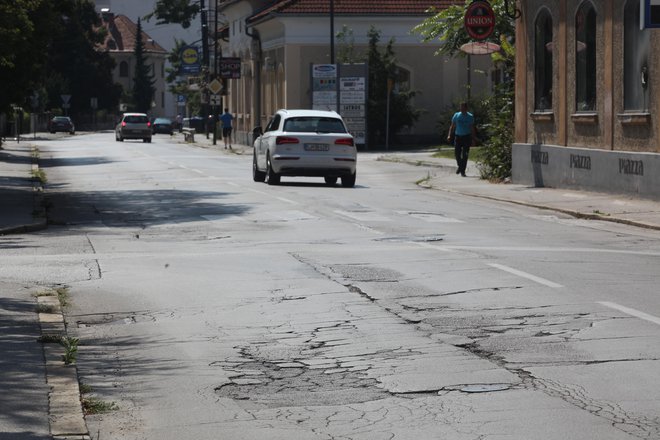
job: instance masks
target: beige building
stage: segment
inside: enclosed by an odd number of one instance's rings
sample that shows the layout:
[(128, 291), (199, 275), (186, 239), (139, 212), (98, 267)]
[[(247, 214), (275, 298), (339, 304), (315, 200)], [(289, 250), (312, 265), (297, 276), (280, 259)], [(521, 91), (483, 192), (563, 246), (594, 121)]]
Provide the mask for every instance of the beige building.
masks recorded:
[[(226, 23), (227, 41), (223, 41), (222, 52), (223, 57), (239, 57), (242, 61), (241, 78), (229, 81), (226, 103), (237, 119), (236, 130), (239, 141), (249, 142), (252, 129), (267, 122), (268, 118), (279, 108), (311, 108), (311, 65), (330, 63), (330, 26), (329, 3), (310, 0), (282, 0), (271, 4), (264, 1), (231, 0), (221, 3), (221, 11)], [(440, 142), (441, 136), (436, 127), (440, 112), (466, 95), (466, 85), (470, 76), (472, 95), (477, 96), (490, 90), (492, 65), (489, 56), (473, 56), (471, 60), (472, 74), (468, 76), (466, 59), (446, 59), (434, 55), (439, 43), (422, 43), (420, 36), (411, 34), (410, 30), (427, 16), (425, 11), (432, 5), (442, 8), (456, 2), (447, 0), (402, 2), (394, 0), (371, 1), (367, 0), (334, 0), (334, 28), (336, 33), (345, 26), (353, 31), (356, 50), (366, 53), (368, 31), (372, 25), (381, 32), (381, 47), (385, 46), (392, 36), (395, 40), (394, 48), (400, 75), (397, 87), (419, 91), (412, 105), (426, 111), (415, 125), (399, 136), (412, 142)], [(339, 42), (335, 42), (335, 54), (339, 51)]]
[[(102, 48), (110, 54), (116, 62), (116, 66), (113, 75), (114, 82), (122, 85), (125, 91), (130, 91), (133, 86), (133, 77), (135, 70), (135, 59), (134, 52), (137, 39), (137, 25), (124, 15), (117, 15), (107, 12), (102, 13), (103, 25), (108, 29), (108, 35)], [(155, 117), (172, 115), (166, 115), (166, 101), (167, 85), (165, 79), (165, 68), (168, 52), (143, 31), (142, 38), (144, 45), (144, 54), (147, 59), (147, 63), (151, 65), (155, 89), (153, 105), (149, 115)], [(117, 109), (121, 111), (125, 109)]]
[(516, 112), (515, 139), (513, 154), (513, 182), (559, 187), (573, 187), (636, 194), (651, 197), (660, 197), (660, 125), (657, 117), (660, 103), (660, 54), (650, 49), (660, 43), (660, 35), (657, 30), (640, 29), (640, 0), (521, 0), (518, 4), (522, 15), (517, 21)]

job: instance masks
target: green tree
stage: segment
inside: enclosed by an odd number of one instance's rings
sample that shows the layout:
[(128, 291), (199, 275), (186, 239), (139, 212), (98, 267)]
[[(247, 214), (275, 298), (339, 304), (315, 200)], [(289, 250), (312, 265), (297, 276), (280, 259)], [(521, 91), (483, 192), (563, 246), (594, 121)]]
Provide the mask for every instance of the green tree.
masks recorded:
[(179, 23), (184, 28), (190, 28), (192, 21), (200, 11), (199, 4), (195, 2), (191, 4), (190, 0), (158, 0), (155, 7), (154, 11), (146, 16), (145, 19), (150, 20), (154, 15), (157, 19), (157, 24)]
[[(367, 119), (370, 145), (381, 144), (385, 141), (386, 130), (389, 130), (390, 139), (404, 127), (411, 126), (417, 121), (422, 111), (413, 107), (411, 101), (417, 93), (413, 90), (400, 90), (395, 93), (392, 92), (393, 88), (387, 85), (396, 83), (399, 78), (395, 55), (393, 48), (394, 39), (390, 39), (383, 51), (379, 47), (381, 32), (372, 26), (368, 33), (369, 44), (367, 58), (369, 68), (368, 89), (369, 89), (367, 111)], [(387, 123), (388, 92), (390, 94), (389, 101), (389, 127)]]
[[(514, 46), (515, 24), (513, 19), (507, 15), (504, 0), (490, 0), (496, 19), (496, 25), (493, 33), (487, 41), (499, 43), (501, 50), (492, 54), (491, 57), (495, 65), (502, 70), (504, 81), (495, 87), (493, 94), (478, 103), (474, 102), (470, 103), (470, 108), (481, 108), (486, 116), (485, 121), (476, 120), (480, 130), (479, 136), (484, 142), (485, 154), (483, 160), (478, 164), (482, 178), (493, 180), (504, 180), (511, 175), (511, 144), (513, 140), (514, 114), (514, 88), (515, 50)], [(421, 34), (425, 42), (439, 40), (442, 44), (435, 54), (450, 57), (463, 57), (467, 55), (460, 50), (463, 44), (473, 41), (464, 28), (464, 15), (472, 0), (467, 0), (462, 4), (453, 5), (440, 11), (431, 8), (432, 15), (413, 28), (413, 32)], [(442, 119), (439, 125), (445, 124)], [(445, 128), (441, 133), (447, 133)]]
[(49, 33), (52, 29), (51, 23), (55, 16), (51, 3), (44, 0), (0, 0), (0, 113), (10, 111), (12, 104), (26, 105), (26, 97), (30, 96), (38, 87), (44, 71), (47, 59), (49, 40)]
[(155, 91), (154, 83), (155, 82), (151, 66), (147, 64), (147, 59), (144, 50), (144, 43), (142, 39), (142, 29), (141, 20), (138, 18), (137, 27), (137, 37), (134, 51), (135, 61), (135, 71), (133, 80), (132, 99), (135, 111), (146, 113), (151, 109)]
[(98, 49), (106, 37), (99, 17), (94, 8), (94, 4), (88, 0), (62, 0), (57, 3), (56, 15), (52, 21), (53, 27), (50, 32), (50, 38), (46, 69), (43, 82), (48, 94), (47, 108), (59, 108), (61, 104), (60, 94), (71, 94), (71, 115), (91, 114), (91, 98), (98, 98), (98, 109), (115, 110), (117, 106), (122, 87), (114, 83), (112, 73), (115, 63), (109, 54)]

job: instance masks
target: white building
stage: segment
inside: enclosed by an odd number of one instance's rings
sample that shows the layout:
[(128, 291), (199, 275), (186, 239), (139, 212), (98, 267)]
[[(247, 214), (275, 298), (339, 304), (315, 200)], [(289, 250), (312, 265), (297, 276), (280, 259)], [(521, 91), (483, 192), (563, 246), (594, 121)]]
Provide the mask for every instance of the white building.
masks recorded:
[[(161, 48), (165, 50), (165, 59), (168, 53), (174, 48), (176, 40), (182, 40), (189, 44), (198, 43), (201, 38), (200, 24), (198, 19), (190, 28), (186, 29), (177, 24), (157, 25), (156, 18), (146, 21), (142, 19), (142, 30)], [(134, 23), (153, 11), (157, 0), (95, 0), (96, 10), (100, 13), (102, 9), (106, 9), (115, 16), (124, 15)], [(163, 86), (159, 90), (156, 97), (156, 107), (154, 111), (159, 116), (173, 117), (178, 113), (176, 96), (167, 91), (168, 85), (163, 82)], [(160, 72), (156, 66), (156, 79), (160, 78)], [(169, 67), (169, 63), (164, 59), (164, 68)], [(165, 102), (162, 106), (160, 101)], [(163, 99), (159, 101), (162, 95)]]

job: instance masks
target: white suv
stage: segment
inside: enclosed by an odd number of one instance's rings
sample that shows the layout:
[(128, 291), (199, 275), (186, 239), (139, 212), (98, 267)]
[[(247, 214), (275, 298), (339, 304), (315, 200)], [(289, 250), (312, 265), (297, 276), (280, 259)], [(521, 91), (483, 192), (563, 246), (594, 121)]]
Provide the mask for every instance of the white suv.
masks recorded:
[(340, 115), (335, 112), (312, 110), (279, 110), (274, 114), (263, 133), (260, 126), (254, 129), (253, 181), (266, 182), (271, 185), (280, 183), (280, 176), (313, 176), (324, 177), (327, 185), (335, 185), (339, 177), (343, 187), (351, 187), (355, 186), (357, 153), (353, 137), (348, 131)]

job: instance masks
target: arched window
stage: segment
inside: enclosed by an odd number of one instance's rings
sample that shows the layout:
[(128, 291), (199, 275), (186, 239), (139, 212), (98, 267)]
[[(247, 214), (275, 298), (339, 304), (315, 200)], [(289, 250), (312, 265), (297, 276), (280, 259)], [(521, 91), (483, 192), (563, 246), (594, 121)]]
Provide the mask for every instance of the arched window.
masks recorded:
[(576, 60), (576, 109), (578, 112), (583, 111), (596, 111), (597, 68), (596, 63), (596, 43), (597, 15), (593, 4), (589, 1), (585, 1), (580, 7), (577, 12), (575, 22), (575, 28), (576, 42), (575, 46)]
[(552, 17), (547, 9), (543, 9), (539, 14), (535, 22), (534, 61), (534, 65), (535, 109), (540, 111), (552, 109), (553, 64), (553, 28)]
[(122, 77), (128, 77), (128, 64), (126, 61), (122, 61), (120, 64), (119, 69), (119, 76)]
[(649, 30), (639, 30), (640, 16), (640, 4), (641, 0), (627, 0), (624, 11), (624, 110), (645, 110), (648, 108), (647, 95), (646, 96), (648, 81), (648, 62), (650, 43), (650, 34)]

